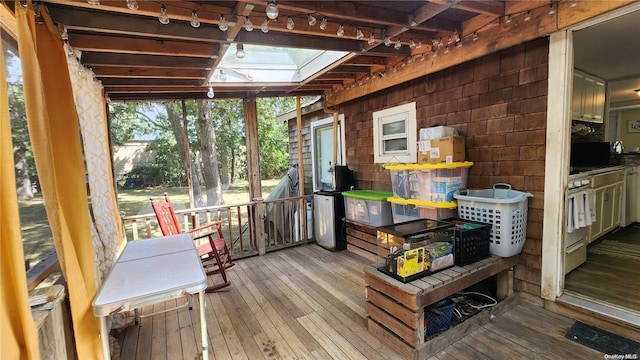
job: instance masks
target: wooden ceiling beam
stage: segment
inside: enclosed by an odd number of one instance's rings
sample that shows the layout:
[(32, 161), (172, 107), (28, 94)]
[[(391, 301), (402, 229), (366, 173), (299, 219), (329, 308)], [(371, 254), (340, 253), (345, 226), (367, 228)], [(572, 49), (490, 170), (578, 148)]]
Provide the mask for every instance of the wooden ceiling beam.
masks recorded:
[(99, 65), (106, 65), (128, 67), (134, 66), (145, 67), (180, 68), (184, 68), (199, 69), (208, 68), (209, 59), (190, 57), (166, 56), (131, 54), (105, 53), (89, 52), (84, 52), (81, 57), (81, 62), (86, 65), (98, 66)]
[(147, 87), (152, 86), (156, 87), (173, 86), (201, 86), (201, 81), (197, 79), (178, 79), (172, 78), (168, 79), (152, 78), (103, 78), (101, 81), (105, 87), (113, 85), (137, 87)]
[[(341, 40), (326, 38), (321, 38), (305, 35), (297, 35), (294, 37), (286, 34), (270, 32), (265, 34), (261, 32), (260, 33), (254, 32), (242, 32), (237, 36), (236, 41), (241, 43), (272, 46), (277, 46), (297, 48), (320, 49), (336, 51), (355, 52), (362, 52), (364, 41)], [(405, 46), (399, 49), (384, 46), (367, 53), (367, 55), (374, 56), (408, 56), (411, 50)]]
[[(480, 14), (490, 15), (497, 16), (501, 16), (505, 15), (505, 6), (504, 2), (502, 2), (491, 0), (480, 1), (476, 0), (471, 1), (467, 0), (465, 1), (461, 1), (454, 6), (455, 8)], [(519, 2), (526, 3), (529, 1), (516, 1)]]
[(169, 68), (144, 68), (122, 67), (94, 65), (92, 68), (97, 77), (106, 78), (160, 78), (169, 79), (173, 78), (186, 79), (198, 79), (203, 80), (201, 69)]
[(187, 22), (174, 21), (168, 25), (163, 25), (155, 18), (140, 17), (123, 14), (117, 14), (64, 7), (48, 6), (52, 18), (64, 24), (68, 29), (94, 32), (118, 34), (129, 36), (134, 36), (192, 41), (211, 42), (216, 41), (220, 42), (225, 41), (224, 35), (215, 25), (203, 24), (198, 28), (194, 28)]
[(69, 43), (76, 49), (84, 51), (125, 53), (136, 54), (161, 55), (210, 58), (217, 53), (218, 44), (154, 39), (142, 38), (135, 38), (120, 36), (114, 36), (102, 34), (94, 34), (78, 33), (69, 31)]

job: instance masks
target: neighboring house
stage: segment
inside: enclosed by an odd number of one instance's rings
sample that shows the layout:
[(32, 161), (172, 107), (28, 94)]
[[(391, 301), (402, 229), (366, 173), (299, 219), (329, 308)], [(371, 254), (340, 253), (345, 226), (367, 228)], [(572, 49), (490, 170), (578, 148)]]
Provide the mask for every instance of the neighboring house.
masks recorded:
[(113, 161), (114, 171), (118, 179), (130, 172), (136, 167), (154, 164), (156, 159), (156, 151), (149, 148), (153, 141), (154, 140), (131, 140), (120, 146), (113, 146)]

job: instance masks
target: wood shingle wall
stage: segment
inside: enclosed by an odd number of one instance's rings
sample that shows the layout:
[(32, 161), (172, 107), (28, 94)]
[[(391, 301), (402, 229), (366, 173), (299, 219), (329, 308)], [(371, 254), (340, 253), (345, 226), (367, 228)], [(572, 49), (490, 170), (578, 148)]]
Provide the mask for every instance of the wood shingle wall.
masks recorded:
[(527, 229), (527, 240), (515, 273), (515, 289), (540, 297), (540, 272), (541, 266), (545, 147), (549, 39), (541, 38), (427, 76), (387, 90), (341, 105), (339, 111), (345, 114), (347, 165), (356, 172), (357, 188), (391, 191), (390, 173), (379, 164), (373, 163), (373, 141), (372, 112), (414, 101), (417, 108), (417, 128), (439, 125), (453, 126), (466, 140), (466, 159), (474, 162), (474, 166), (469, 169), (468, 188), (490, 188), (494, 183), (505, 182), (511, 184), (514, 189), (534, 193), (534, 198), (529, 199), (529, 211)]

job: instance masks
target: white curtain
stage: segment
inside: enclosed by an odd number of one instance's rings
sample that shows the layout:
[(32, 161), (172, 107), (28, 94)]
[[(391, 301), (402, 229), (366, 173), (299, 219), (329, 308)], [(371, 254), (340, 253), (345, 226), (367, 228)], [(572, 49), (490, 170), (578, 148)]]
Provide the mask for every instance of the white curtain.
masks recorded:
[(117, 207), (111, 161), (105, 99), (102, 84), (95, 79), (95, 74), (89, 69), (83, 67), (78, 61), (77, 55), (69, 45), (65, 43), (65, 49), (69, 55), (67, 63), (80, 124), (87, 172), (87, 179), (90, 197), (90, 206), (92, 218), (91, 234), (95, 251), (96, 277), (96, 284), (98, 288), (109, 272), (111, 267), (123, 245), (123, 238), (121, 222)]

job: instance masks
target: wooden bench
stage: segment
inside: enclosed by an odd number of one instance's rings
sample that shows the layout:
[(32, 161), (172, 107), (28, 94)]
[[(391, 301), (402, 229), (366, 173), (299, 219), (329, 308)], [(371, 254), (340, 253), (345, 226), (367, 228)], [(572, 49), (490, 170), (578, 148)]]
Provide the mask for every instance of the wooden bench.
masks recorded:
[(467, 333), (489, 321), (489, 314), (485, 312), (479, 314), (429, 341), (425, 341), (424, 315), (425, 307), (445, 298), (494, 275), (498, 275), (497, 298), (502, 300), (513, 293), (513, 267), (518, 261), (518, 256), (507, 258), (493, 256), (463, 267), (455, 266), (408, 283), (403, 283), (388, 276), (381, 272), (373, 265), (365, 268), (366, 304), (369, 331), (379, 339), (409, 359), (424, 359), (435, 354), (447, 346), (461, 338)]

